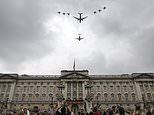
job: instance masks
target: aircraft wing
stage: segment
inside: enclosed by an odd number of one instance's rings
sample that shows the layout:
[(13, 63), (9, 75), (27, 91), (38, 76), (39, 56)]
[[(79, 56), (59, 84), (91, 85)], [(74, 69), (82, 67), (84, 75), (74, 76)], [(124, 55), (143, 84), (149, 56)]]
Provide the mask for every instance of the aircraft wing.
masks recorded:
[(73, 17), (78, 20), (79, 20), (79, 18), (74, 16)]
[(80, 19), (82, 20), (88, 17), (88, 16), (84, 17)]
[(74, 38), (78, 40), (80, 39), (78, 38)]

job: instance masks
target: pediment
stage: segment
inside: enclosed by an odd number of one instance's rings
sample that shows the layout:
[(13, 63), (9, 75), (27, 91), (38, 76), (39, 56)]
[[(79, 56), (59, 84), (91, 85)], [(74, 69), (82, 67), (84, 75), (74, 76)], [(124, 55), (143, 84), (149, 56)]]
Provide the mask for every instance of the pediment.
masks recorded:
[(90, 77), (86, 75), (80, 73), (74, 72), (64, 75), (61, 76), (60, 79), (89, 79)]
[(17, 79), (18, 78), (18, 74), (0, 74), (0, 79)]
[(133, 78), (140, 79), (146, 79), (144, 78), (149, 79), (154, 79), (154, 74), (152, 73), (133, 73), (132, 76)]

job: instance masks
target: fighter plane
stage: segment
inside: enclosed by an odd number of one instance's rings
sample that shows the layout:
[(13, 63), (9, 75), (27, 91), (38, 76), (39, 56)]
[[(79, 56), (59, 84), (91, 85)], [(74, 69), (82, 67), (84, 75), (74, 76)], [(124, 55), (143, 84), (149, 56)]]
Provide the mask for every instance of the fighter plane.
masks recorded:
[(78, 38), (74, 38), (76, 39), (80, 41), (81, 40), (85, 38), (81, 38), (81, 35), (80, 37), (81, 34), (77, 34), (80, 36)]
[(80, 24), (83, 20), (84, 19), (88, 17), (89, 16), (84, 17), (80, 16), (84, 13), (78, 13), (79, 15), (79, 17), (72, 16), (79, 21)]

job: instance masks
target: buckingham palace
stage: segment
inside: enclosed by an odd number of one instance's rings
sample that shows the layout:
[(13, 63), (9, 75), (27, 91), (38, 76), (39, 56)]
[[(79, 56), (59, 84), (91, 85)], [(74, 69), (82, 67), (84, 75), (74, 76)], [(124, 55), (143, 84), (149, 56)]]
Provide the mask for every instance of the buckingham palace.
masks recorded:
[(88, 70), (62, 70), (60, 75), (29, 75), (25, 74), (21, 75), (17, 74), (12, 74), (0, 73), (0, 104), (1, 110), (6, 108), (12, 110), (16, 110), (20, 109), (24, 107), (33, 108), (35, 105), (42, 109), (52, 107), (60, 106), (62, 104), (66, 104), (75, 114), (78, 110), (83, 109), (89, 112), (92, 107), (96, 106), (102, 109), (105, 109), (114, 105), (118, 105), (122, 106), (126, 109), (134, 109), (135, 104), (139, 105), (143, 108), (147, 107), (154, 106), (154, 73), (133, 73), (129, 74), (109, 75), (89, 75)]

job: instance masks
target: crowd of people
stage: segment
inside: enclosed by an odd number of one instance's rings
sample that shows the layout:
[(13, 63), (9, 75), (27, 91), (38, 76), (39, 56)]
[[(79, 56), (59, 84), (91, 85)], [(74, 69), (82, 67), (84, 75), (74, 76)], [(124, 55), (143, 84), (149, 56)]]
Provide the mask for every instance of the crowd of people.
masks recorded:
[(139, 108), (141, 107), (136, 106), (135, 110), (133, 111), (126, 111), (123, 107), (119, 106), (112, 106), (112, 107), (107, 109), (107, 110), (102, 111), (97, 107), (91, 108), (91, 111), (89, 112), (87, 112), (83, 109), (79, 110), (78, 113), (74, 114), (69, 108), (63, 105), (55, 109), (51, 108), (47, 110), (45, 110), (43, 111), (38, 108), (38, 106), (34, 106), (33, 110), (29, 110), (28, 108), (24, 108), (18, 111), (8, 111), (5, 113), (0, 113), (0, 115), (154, 115), (154, 109), (150, 108), (146, 110), (144, 110), (144, 111)]

